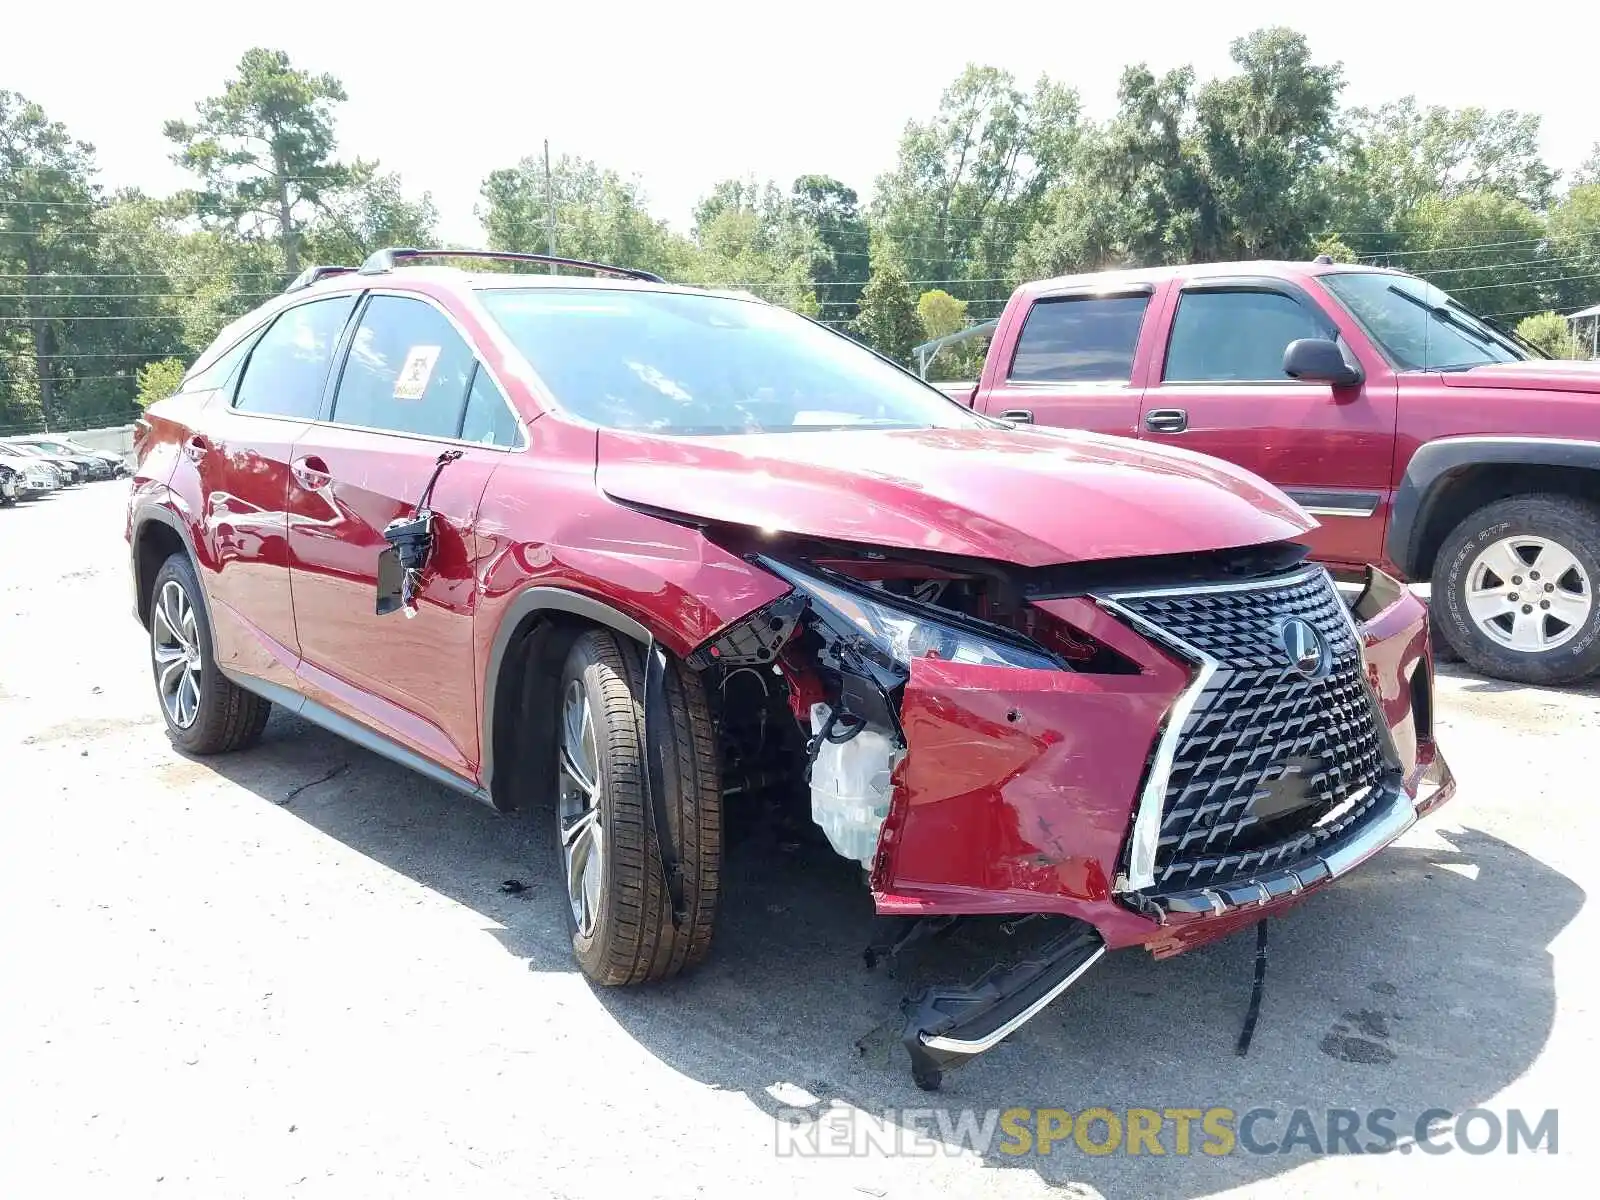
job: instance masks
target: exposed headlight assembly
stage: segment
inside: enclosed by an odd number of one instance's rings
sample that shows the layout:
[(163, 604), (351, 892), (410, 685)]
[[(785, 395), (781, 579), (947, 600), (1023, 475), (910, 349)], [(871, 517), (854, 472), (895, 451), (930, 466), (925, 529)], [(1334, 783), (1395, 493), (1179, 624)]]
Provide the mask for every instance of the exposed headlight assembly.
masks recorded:
[(1007, 631), (947, 610), (937, 610), (817, 568), (803, 571), (773, 560), (762, 558), (762, 564), (803, 593), (840, 632), (850, 631), (888, 664), (907, 672), (913, 659), (934, 658), (954, 663), (1048, 670), (1064, 669), (1064, 661), (1019, 637), (1008, 636)]

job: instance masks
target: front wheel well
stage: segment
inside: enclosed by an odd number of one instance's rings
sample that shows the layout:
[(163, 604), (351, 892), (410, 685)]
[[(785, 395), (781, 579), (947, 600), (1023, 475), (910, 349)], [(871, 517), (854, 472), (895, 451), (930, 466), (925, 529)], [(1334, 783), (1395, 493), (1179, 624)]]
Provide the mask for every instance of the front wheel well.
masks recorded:
[(144, 627), (149, 628), (152, 585), (163, 564), (175, 553), (188, 554), (187, 547), (178, 532), (162, 520), (147, 519), (138, 528), (134, 544), (133, 567), (135, 574), (135, 590), (138, 616)]
[(1600, 506), (1600, 472), (1589, 468), (1524, 464), (1490, 463), (1463, 467), (1449, 473), (1434, 486), (1424, 512), (1414, 563), (1407, 573), (1414, 580), (1425, 581), (1431, 577), (1439, 550), (1448, 536), (1463, 519), (1484, 506), (1513, 496), (1529, 494), (1564, 495)]
[(554, 763), (556, 748), (556, 717), (563, 666), (573, 643), (587, 630), (604, 627), (585, 618), (561, 612), (544, 610), (527, 614), (518, 623), (498, 664), (489, 727), (494, 768), (488, 784), (494, 806), (501, 811), (514, 811), (537, 801), (541, 787), (553, 778), (543, 768)]

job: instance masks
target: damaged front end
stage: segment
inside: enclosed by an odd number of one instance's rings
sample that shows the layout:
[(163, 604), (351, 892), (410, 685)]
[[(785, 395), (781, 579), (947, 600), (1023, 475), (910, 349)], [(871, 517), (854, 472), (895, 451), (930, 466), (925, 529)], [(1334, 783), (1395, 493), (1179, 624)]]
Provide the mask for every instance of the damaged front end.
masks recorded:
[(1051, 917), (1054, 934), (1023, 961), (996, 967), (970, 988), (932, 988), (909, 1001), (906, 1043), (918, 1084), (937, 1087), (942, 1071), (992, 1047), (1067, 989), (1108, 950), (1137, 944), (1170, 955), (1260, 920), (1383, 847), (1452, 787), (1425, 723), (1431, 684), (1424, 610), (1403, 588), (1371, 583), (1351, 613), (1323, 568), (1306, 565), (1298, 545), (1028, 570), (977, 562), (792, 540), (776, 551), (769, 542), (739, 546), (741, 554), (793, 589), (695, 650), (688, 665), (714, 677), (730, 792), (804, 779), (809, 815), (837, 852), (864, 867), (879, 916), (897, 919), (908, 932), (963, 916)]

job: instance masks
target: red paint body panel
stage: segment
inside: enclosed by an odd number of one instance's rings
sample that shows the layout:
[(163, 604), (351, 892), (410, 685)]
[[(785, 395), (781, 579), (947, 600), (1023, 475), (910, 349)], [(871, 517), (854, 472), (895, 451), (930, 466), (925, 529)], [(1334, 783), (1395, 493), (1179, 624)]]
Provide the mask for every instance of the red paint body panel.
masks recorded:
[[(1393, 574), (1404, 574), (1400, 565), (1388, 560), (1385, 544), (1395, 494), (1418, 447), (1449, 436), (1494, 435), (1600, 440), (1600, 363), (1540, 361), (1495, 364), (1444, 374), (1395, 370), (1318, 277), (1344, 268), (1308, 263), (1259, 262), (1209, 264), (1075, 276), (1023, 285), (1014, 293), (995, 332), (972, 405), (991, 416), (1012, 408), (1030, 409), (1038, 423), (1116, 434), (1199, 451), (1240, 465), (1317, 508), (1318, 525), (1302, 538), (1318, 560), (1340, 569), (1376, 564)], [(1287, 381), (1272, 383), (1163, 383), (1168, 337), (1184, 285), (1273, 278), (1293, 287), (1335, 327), (1366, 374), (1364, 385), (1347, 389)], [(1133, 282), (1156, 288), (1139, 338), (1130, 379), (1114, 384), (1013, 384), (1005, 380), (1030, 308), (1042, 297), (1093, 286), (1109, 290)], [(1143, 414), (1170, 407), (1186, 410), (1189, 427), (1178, 433), (1151, 432), (1144, 425)]]
[(598, 481), (602, 491), (618, 499), (722, 522), (821, 537), (1037, 566), (1076, 561), (1189, 552), (1296, 538), (1312, 525), (1286, 497), (1240, 470), (1184, 452), (1143, 448), (1123, 440), (1039, 430), (945, 429), (782, 434), (688, 439), (601, 432)]

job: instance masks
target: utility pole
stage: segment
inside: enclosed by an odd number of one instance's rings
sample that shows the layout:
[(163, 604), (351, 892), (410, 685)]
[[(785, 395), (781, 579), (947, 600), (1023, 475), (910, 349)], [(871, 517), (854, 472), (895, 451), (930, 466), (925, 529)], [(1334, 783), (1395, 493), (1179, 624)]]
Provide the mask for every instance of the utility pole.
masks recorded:
[[(556, 254), (556, 213), (550, 164), (549, 143), (547, 137), (543, 142), (546, 213), (547, 254), (553, 258)], [(555, 264), (551, 264), (548, 271), (553, 275), (558, 272)]]

